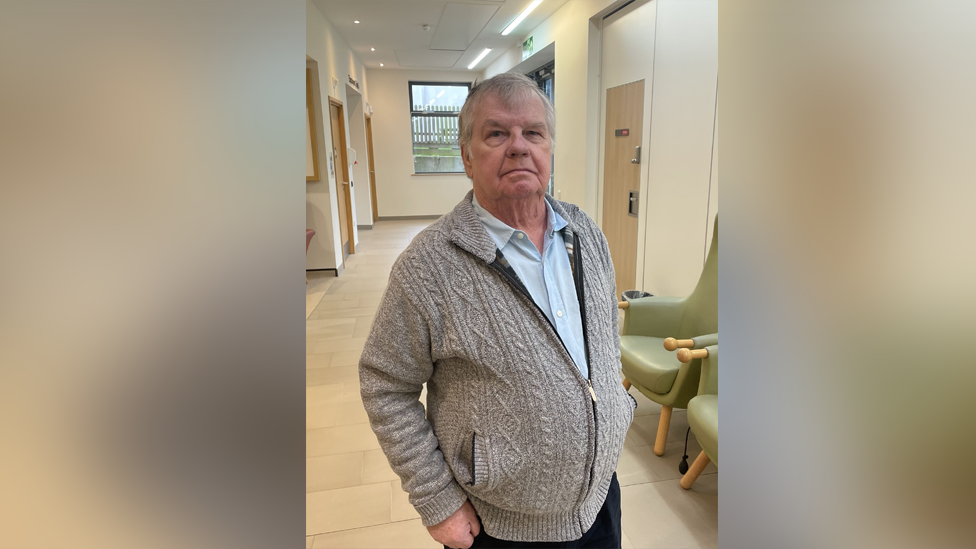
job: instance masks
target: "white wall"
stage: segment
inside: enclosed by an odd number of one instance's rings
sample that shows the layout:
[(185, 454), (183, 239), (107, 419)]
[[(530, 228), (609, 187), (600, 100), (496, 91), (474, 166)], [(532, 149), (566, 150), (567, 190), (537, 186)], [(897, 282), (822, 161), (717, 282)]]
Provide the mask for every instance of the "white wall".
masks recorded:
[(352, 190), (354, 223), (357, 227), (362, 226), (372, 226), (371, 202), (369, 194), (368, 167), (368, 156), (366, 148), (365, 117), (365, 104), (361, 95), (354, 90), (346, 89), (349, 102), (347, 106), (349, 123), (349, 137), (348, 146), (356, 151), (357, 158), (354, 162), (350, 157), (350, 176), (352, 183)]
[(441, 215), (450, 211), (473, 186), (465, 174), (452, 175), (414, 175), (408, 81), (446, 82), (473, 82), (481, 73), (453, 71), (411, 71), (391, 69), (368, 69), (367, 74), (371, 87), (370, 103), (374, 109), (372, 125), (378, 217)]
[(712, 181), (712, 161), (715, 148), (716, 99), (718, 67), (718, 21), (716, 0), (654, 0), (657, 8), (654, 62), (654, 77), (648, 149), (647, 191), (643, 200), (646, 219), (644, 231), (643, 290), (661, 295), (688, 295), (693, 289), (702, 271), (709, 219), (715, 212), (709, 211), (710, 185), (717, 197), (717, 179)]
[(334, 190), (334, 181), (329, 174), (329, 159), (331, 155), (331, 140), (329, 134), (329, 127), (325, 121), (328, 120), (328, 101), (320, 90), (320, 83), (319, 65), (313, 61), (306, 60), (306, 67), (311, 73), (315, 122), (317, 129), (317, 150), (320, 168), (320, 182), (306, 182), (306, 228), (312, 228), (317, 232), (309, 244), (306, 255), (306, 269), (318, 269), (335, 268), (342, 263), (339, 239), (339, 219), (337, 213), (337, 198)]
[(534, 29), (526, 31), (517, 30), (519, 45), (510, 49), (484, 70), (485, 78), (507, 71), (521, 61), (521, 42), (531, 35), (537, 52), (555, 41), (555, 101), (557, 128), (557, 146), (554, 154), (555, 170), (555, 190), (563, 200), (577, 204), (593, 218), (597, 220), (598, 204), (597, 184), (600, 138), (599, 133), (600, 95), (599, 17), (595, 23), (590, 19), (609, 11), (627, 0), (570, 0)]
[(718, 210), (718, 108), (718, 98), (716, 92), (716, 107), (711, 169), (711, 173), (709, 189), (709, 197), (707, 219), (707, 235), (706, 244), (703, 250), (703, 257), (707, 255), (708, 249), (711, 245), (713, 235), (715, 218)]
[[(328, 99), (330, 95), (348, 105), (345, 85), (350, 75), (360, 83), (364, 99), (369, 102), (366, 71), (358, 57), (341, 38), (314, 4), (306, 0), (306, 55), (313, 60), (318, 72), (317, 115), (321, 130), (320, 163), (322, 181), (306, 183), (306, 226), (317, 231), (310, 244), (307, 257), (307, 269), (335, 268), (342, 264), (338, 215), (338, 203), (335, 191), (335, 179), (328, 174), (328, 159), (333, 149), (328, 114)], [(349, 110), (344, 108), (347, 143), (349, 141)], [(353, 240), (358, 241), (358, 233), (354, 224)], [(338, 80), (338, 84), (333, 90), (332, 83), (333, 76)]]

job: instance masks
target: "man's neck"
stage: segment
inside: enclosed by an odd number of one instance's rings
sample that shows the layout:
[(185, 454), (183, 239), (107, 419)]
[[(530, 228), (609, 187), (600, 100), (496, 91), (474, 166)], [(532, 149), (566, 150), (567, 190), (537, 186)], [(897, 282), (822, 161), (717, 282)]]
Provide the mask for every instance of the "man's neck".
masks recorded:
[(496, 218), (512, 228), (525, 232), (536, 246), (541, 253), (543, 246), (544, 236), (547, 223), (547, 210), (544, 195), (517, 200), (490, 200), (476, 194), (478, 203)]

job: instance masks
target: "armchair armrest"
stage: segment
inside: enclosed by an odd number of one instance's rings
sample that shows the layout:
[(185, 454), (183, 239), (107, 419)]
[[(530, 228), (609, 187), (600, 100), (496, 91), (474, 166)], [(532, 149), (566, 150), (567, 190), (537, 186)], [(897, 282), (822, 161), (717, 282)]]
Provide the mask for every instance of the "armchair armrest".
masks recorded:
[[(710, 335), (699, 336), (690, 340), (679, 340), (693, 343), (693, 347), (679, 349), (677, 353), (678, 360), (684, 364), (696, 359), (704, 359), (710, 356), (709, 349), (717, 349), (718, 338), (718, 334), (708, 334)], [(665, 348), (669, 347), (667, 338), (665, 342)]]
[(718, 345), (718, 334), (717, 333), (713, 334), (702, 335), (691, 339), (694, 341), (694, 349), (704, 349), (704, 348)]
[(683, 297), (653, 296), (631, 300), (625, 311), (622, 335), (638, 335), (664, 338), (678, 332), (683, 318), (687, 298)]
[(709, 394), (718, 394), (718, 345), (710, 346), (705, 349), (708, 353), (708, 356), (702, 360), (700, 381), (698, 395)]
[(674, 351), (679, 348), (690, 349), (701, 349), (709, 346), (718, 344), (718, 334), (710, 334), (689, 339), (683, 339), (679, 340), (672, 337), (666, 338), (663, 343), (664, 348), (669, 351)]

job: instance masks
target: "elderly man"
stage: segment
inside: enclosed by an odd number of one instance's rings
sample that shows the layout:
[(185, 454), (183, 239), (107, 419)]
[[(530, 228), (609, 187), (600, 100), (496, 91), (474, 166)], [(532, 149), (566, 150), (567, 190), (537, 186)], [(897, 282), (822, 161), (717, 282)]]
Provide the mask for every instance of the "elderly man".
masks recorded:
[[(454, 209), (420, 233), (397, 260), (360, 361), (361, 394), (374, 432), (432, 538), (448, 547), (620, 547), (620, 499), (615, 470), (636, 403), (621, 386), (614, 272), (605, 238), (594, 222), (575, 206), (546, 195), (554, 133), (554, 108), (532, 81), (522, 75), (502, 74), (476, 85), (469, 94), (459, 117), (463, 164), (474, 188)], [(427, 383), (427, 414), (418, 396)]]

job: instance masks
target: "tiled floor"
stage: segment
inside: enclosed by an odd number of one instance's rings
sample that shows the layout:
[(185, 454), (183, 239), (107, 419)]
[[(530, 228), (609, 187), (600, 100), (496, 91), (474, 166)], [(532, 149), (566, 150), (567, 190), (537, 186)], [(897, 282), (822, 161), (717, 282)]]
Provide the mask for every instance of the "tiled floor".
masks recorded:
[[(306, 309), (306, 548), (440, 548), (428, 535), (389, 466), (371, 430), (359, 394), (357, 364), (375, 312), (384, 291), (393, 262), (410, 240), (431, 221), (377, 221), (373, 230), (361, 231), (358, 253), (347, 258), (345, 272), (338, 278), (322, 272), (308, 272)], [(617, 471), (622, 490), (623, 548), (690, 548), (718, 546), (717, 469), (711, 464), (689, 492), (680, 488), (678, 470), (687, 424), (685, 410), (674, 410), (666, 455), (657, 458), (652, 451), (661, 407), (631, 389), (639, 404)], [(697, 456), (699, 447), (691, 435), (688, 448), (689, 462)]]

